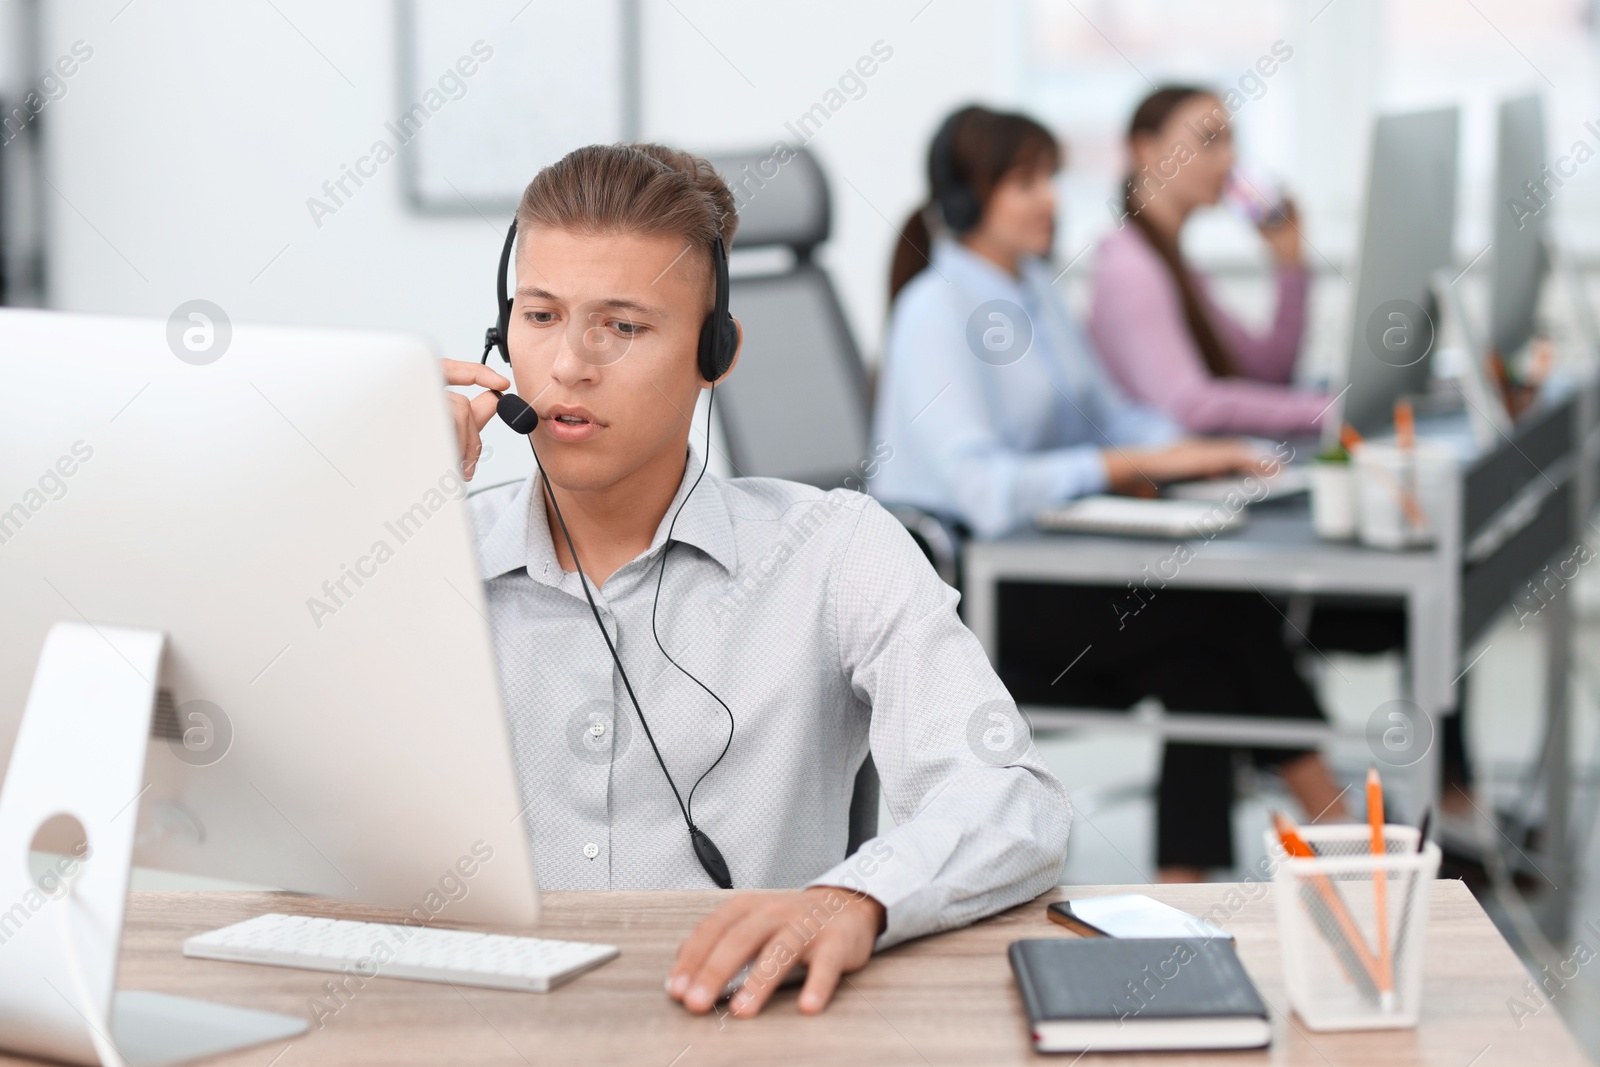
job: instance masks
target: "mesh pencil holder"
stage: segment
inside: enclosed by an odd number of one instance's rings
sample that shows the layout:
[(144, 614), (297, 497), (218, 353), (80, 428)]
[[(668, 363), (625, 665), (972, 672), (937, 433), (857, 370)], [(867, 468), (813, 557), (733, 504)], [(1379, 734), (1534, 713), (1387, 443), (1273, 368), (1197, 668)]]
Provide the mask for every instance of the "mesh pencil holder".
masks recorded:
[(1287, 855), (1275, 832), (1265, 833), (1268, 853), (1275, 865), (1275, 898), (1286, 982), (1292, 1007), (1312, 1030), (1409, 1028), (1418, 1025), (1430, 882), (1436, 878), (1440, 860), (1439, 848), (1431, 843), (1418, 853), (1418, 831), (1405, 825), (1384, 827), (1385, 855), (1373, 855), (1369, 828), (1364, 825), (1301, 826), (1300, 835), (1317, 855), (1300, 859)]

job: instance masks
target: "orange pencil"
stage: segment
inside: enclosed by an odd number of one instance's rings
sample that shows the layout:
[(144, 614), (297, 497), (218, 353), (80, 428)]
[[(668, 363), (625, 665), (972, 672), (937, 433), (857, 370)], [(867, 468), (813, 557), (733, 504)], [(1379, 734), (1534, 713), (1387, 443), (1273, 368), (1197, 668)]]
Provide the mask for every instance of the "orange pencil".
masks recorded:
[(1400, 448), (1408, 451), (1414, 448), (1415, 442), (1415, 424), (1414, 409), (1409, 398), (1401, 397), (1394, 402), (1394, 418), (1398, 443)]
[(1400, 492), (1400, 501), (1408, 527), (1419, 530), (1425, 527), (1426, 521), (1417, 498), (1416, 486), (1415, 433), (1415, 419), (1413, 406), (1407, 396), (1396, 399), (1394, 406), (1394, 419), (1398, 446), (1401, 451), (1404, 472)]
[[(1313, 876), (1314, 884), (1354, 955), (1369, 978), (1377, 985), (1377, 964), (1367, 947), (1363, 936), (1346, 908), (1342, 897), (1326, 875), (1317, 874)], [(1273, 825), (1287, 854), (1295, 858), (1313, 858), (1317, 855), (1298, 833), (1292, 821), (1281, 813), (1272, 813)]]
[[(1384, 1010), (1392, 1010), (1393, 992), (1392, 948), (1389, 937), (1387, 908), (1386, 873), (1380, 865), (1373, 872), (1373, 882), (1376, 917), (1376, 934), (1379, 945), (1377, 982)], [(1366, 782), (1367, 814), (1370, 831), (1370, 847), (1372, 855), (1380, 858), (1386, 855), (1382, 785), (1376, 767), (1369, 768)]]

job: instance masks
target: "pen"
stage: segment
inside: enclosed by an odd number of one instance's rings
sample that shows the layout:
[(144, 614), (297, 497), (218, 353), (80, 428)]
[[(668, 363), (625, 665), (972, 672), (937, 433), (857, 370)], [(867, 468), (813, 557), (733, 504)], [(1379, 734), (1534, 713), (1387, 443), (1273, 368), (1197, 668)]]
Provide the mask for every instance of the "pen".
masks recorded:
[(1386, 1011), (1393, 1010), (1394, 995), (1393, 986), (1392, 948), (1389, 938), (1387, 900), (1387, 876), (1381, 862), (1387, 851), (1384, 834), (1384, 802), (1381, 781), (1375, 766), (1369, 767), (1366, 783), (1367, 813), (1370, 834), (1370, 851), (1376, 859), (1373, 874), (1374, 905), (1376, 916), (1376, 937), (1378, 944), (1378, 968), (1377, 979), (1382, 1007)]
[[(1399, 970), (1408, 939), (1412, 905), (1420, 875), (1414, 870), (1407, 873), (1405, 897), (1399, 917), (1399, 926), (1395, 939), (1395, 948), (1393, 956), (1393, 970)], [(1420, 855), (1426, 849), (1431, 821), (1431, 806), (1425, 809), (1418, 827), (1418, 836), (1415, 852)]]
[(1321, 896), (1309, 881), (1300, 881), (1299, 886), (1300, 900), (1319, 933), (1329, 946), (1346, 978), (1357, 986), (1363, 996), (1376, 1004), (1380, 1002), (1380, 994), (1370, 974), (1341, 930), (1325, 899)]
[[(1315, 873), (1305, 895), (1308, 907), (1317, 902), (1312, 914), (1325, 913), (1329, 923), (1319, 923), (1322, 932), (1353, 978), (1369, 991), (1376, 991), (1376, 965), (1362, 935), (1350, 915), (1340, 894), (1326, 875)], [(1281, 844), (1287, 854), (1294, 858), (1315, 858), (1316, 854), (1299, 834), (1292, 821), (1281, 813), (1273, 813), (1272, 820)], [(1308, 891), (1315, 886), (1315, 893)]]

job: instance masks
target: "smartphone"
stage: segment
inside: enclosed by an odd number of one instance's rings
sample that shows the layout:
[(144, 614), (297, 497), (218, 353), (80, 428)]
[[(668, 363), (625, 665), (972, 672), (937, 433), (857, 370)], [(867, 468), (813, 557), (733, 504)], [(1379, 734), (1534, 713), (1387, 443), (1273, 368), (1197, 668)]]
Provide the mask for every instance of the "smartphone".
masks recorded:
[(1048, 905), (1047, 914), (1050, 919), (1084, 936), (1131, 939), (1166, 938), (1221, 938), (1233, 942), (1233, 936), (1226, 931), (1201, 919), (1142, 894), (1124, 894), (1058, 902)]

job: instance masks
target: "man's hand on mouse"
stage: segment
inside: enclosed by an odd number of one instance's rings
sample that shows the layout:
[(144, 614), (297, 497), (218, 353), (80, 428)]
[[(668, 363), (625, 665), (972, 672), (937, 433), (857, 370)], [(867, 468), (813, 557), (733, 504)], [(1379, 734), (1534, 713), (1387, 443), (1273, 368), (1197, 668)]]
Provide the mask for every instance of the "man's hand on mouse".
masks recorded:
[(854, 890), (831, 886), (816, 886), (795, 892), (755, 892), (738, 894), (701, 922), (681, 946), (668, 981), (668, 993), (692, 1012), (705, 1013), (715, 1005), (725, 985), (747, 962), (751, 964), (748, 980), (730, 1001), (731, 1014), (745, 1018), (757, 1014), (796, 963), (805, 962), (810, 970), (798, 999), (798, 1010), (809, 1015), (824, 1010), (843, 975), (864, 967), (886, 922), (886, 908), (874, 898)]

